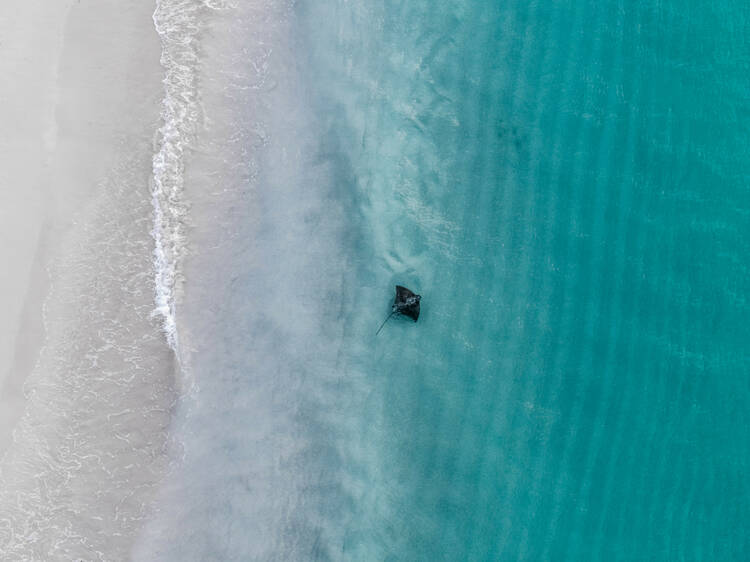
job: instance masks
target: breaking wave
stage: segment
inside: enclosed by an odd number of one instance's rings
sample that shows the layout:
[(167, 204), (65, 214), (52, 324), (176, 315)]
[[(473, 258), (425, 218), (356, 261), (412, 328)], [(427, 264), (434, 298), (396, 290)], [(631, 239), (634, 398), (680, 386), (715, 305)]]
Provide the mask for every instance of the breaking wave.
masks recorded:
[(153, 20), (162, 45), (161, 64), (164, 69), (164, 97), (161, 107), (162, 124), (156, 135), (151, 188), (153, 211), (153, 225), (155, 280), (155, 307), (153, 315), (160, 318), (163, 331), (171, 348), (177, 352), (176, 302), (180, 284), (180, 263), (185, 251), (185, 224), (188, 208), (184, 195), (184, 179), (185, 153), (200, 120), (200, 111), (197, 95), (196, 75), (198, 62), (198, 37), (201, 11), (206, 7), (204, 2), (195, 0), (157, 0)]

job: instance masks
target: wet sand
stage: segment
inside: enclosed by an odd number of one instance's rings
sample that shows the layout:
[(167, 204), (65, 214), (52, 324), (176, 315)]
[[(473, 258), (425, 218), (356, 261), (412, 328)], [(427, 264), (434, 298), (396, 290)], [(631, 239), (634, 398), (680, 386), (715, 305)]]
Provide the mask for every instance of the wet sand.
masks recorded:
[(4, 133), (0, 138), (0, 262), (4, 273), (0, 277), (0, 308), (3, 312), (0, 324), (0, 452), (5, 450), (13, 423), (19, 412), (20, 385), (32, 366), (41, 343), (41, 314), (46, 274), (44, 265), (47, 243), (44, 230), (51, 218), (49, 169), (55, 141), (55, 111), (57, 103), (57, 75), (66, 18), (72, 2), (46, 3), (12, 0), (2, 4), (0, 22), (0, 75), (4, 77), (0, 84), (0, 128)]
[[(13, 423), (20, 412), (21, 387), (35, 364), (43, 339), (42, 307), (49, 291), (49, 264), (61, 255), (63, 242), (124, 146), (134, 135), (156, 127), (160, 90), (159, 43), (149, 19), (154, 6), (148, 0), (129, 4), (123, 8), (115, 2), (67, 1), (50, 6), (48, 2), (12, 0), (0, 8), (8, 16), (0, 18), (0, 73), (3, 77), (0, 127), (5, 133), (0, 140), (0, 257), (4, 272), (0, 280), (0, 309), (4, 312), (0, 326), (0, 450), (5, 450)], [(151, 151), (141, 137), (139, 150)]]
[(152, 315), (153, 301), (150, 177), (162, 93), (159, 39), (151, 18), (155, 4), (150, 0), (127, 2), (82, 0), (56, 3), (13, 0), (0, 5), (0, 65), (1, 81), (0, 127), (5, 133), (0, 140), (0, 257), (5, 273), (0, 279), (0, 439), (0, 558), (11, 560), (123, 559), (146, 511), (150, 494), (167, 468), (166, 447), (175, 372), (173, 358)]

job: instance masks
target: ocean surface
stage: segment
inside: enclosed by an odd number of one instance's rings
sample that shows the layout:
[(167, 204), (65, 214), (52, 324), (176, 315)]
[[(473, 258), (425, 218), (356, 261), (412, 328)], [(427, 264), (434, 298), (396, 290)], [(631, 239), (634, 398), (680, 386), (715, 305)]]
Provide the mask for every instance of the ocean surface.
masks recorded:
[[(150, 320), (160, 326), (171, 353), (148, 338), (122, 358), (118, 381), (132, 364), (143, 365), (132, 384), (135, 400), (145, 400), (151, 372), (177, 371), (173, 382), (158, 382), (159, 393), (177, 395), (168, 423), (162, 409), (155, 420), (160, 434), (142, 456), (168, 455), (148, 481), (136, 471), (144, 459), (128, 456), (118, 486), (134, 480), (149, 493), (126, 530), (138, 537), (131, 558), (144, 561), (315, 560), (743, 561), (750, 558), (750, 5), (746, 1), (428, 0), (158, 0), (154, 21), (163, 46), (164, 96), (147, 193), (133, 194), (120, 186), (115, 203), (135, 200), (144, 217), (122, 219), (150, 224), (132, 244), (133, 263), (155, 267), (149, 287), (157, 298)], [(394, 318), (374, 336), (390, 309), (396, 283), (423, 295), (419, 323)], [(1, 509), (0, 529), (18, 529)], [(94, 559), (109, 559), (103, 542)], [(102, 413), (102, 441), (111, 417)], [(32, 522), (36, 498), (25, 512)]]
[[(303, 1), (248, 6), (224, 4), (205, 16), (198, 81), (205, 117), (185, 179), (193, 224), (178, 330), (192, 391), (177, 416), (185, 460), (166, 486), (158, 514), (145, 534), (139, 555), (152, 560), (744, 560), (750, 555), (749, 313), (750, 179), (750, 10), (744, 2), (426, 2)], [(396, 282), (423, 294), (420, 323), (391, 321), (377, 338), (375, 329), (388, 312)]]
[[(364, 376), (367, 391), (354, 422), (360, 429), (337, 447), (354, 516), (343, 522), (341, 542), (326, 544), (320, 558), (377, 560), (741, 560), (750, 557), (750, 490), (747, 479), (750, 456), (750, 338), (749, 319), (750, 181), (750, 7), (738, 1), (701, 2), (325, 2), (296, 3), (305, 72), (319, 97), (318, 111), (330, 122), (324, 137), (337, 139), (330, 152), (348, 164), (342, 180), (354, 196), (356, 235), (347, 239), (357, 266), (348, 293), (340, 377)], [(423, 294), (423, 314), (418, 325), (393, 323), (375, 340), (371, 330), (385, 313), (394, 282), (401, 282)], [(342, 412), (345, 393), (326, 408)]]

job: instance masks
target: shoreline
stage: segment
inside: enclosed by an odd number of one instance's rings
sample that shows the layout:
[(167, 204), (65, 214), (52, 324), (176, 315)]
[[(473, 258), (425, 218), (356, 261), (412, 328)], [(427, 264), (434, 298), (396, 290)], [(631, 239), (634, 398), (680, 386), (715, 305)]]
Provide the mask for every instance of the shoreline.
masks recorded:
[(181, 352), (193, 390), (176, 408), (174, 430), (181, 439), (183, 458), (159, 492), (158, 509), (144, 529), (134, 551), (135, 560), (236, 559), (309, 559), (317, 549), (342, 542), (338, 516), (330, 517), (327, 509), (334, 504), (345, 510), (351, 497), (335, 475), (338, 468), (327, 464), (336, 449), (330, 438), (339, 428), (326, 413), (336, 408), (341, 371), (337, 363), (344, 326), (335, 292), (346, 288), (352, 229), (346, 197), (340, 197), (351, 179), (347, 165), (338, 158), (327, 120), (313, 111), (310, 85), (298, 64), (298, 46), (293, 35), (297, 12), (285, 5), (266, 6), (232, 6), (209, 14), (201, 31), (199, 95), (204, 112), (185, 174), (185, 189), (192, 206), (190, 221), (190, 252), (185, 261), (184, 299), (178, 319)]
[[(142, 14), (137, 23), (131, 20), (138, 8), (131, 8), (119, 16), (116, 4), (75, 3), (71, 0), (54, 12), (45, 16), (46, 5), (44, 1), (23, 3), (28, 27), (35, 32), (18, 31), (13, 47), (6, 46), (6, 64), (15, 70), (17, 77), (10, 104), (0, 114), (7, 129), (20, 132), (0, 150), (5, 177), (0, 203), (4, 209), (2, 231), (5, 240), (13, 231), (12, 244), (3, 244), (1, 258), (11, 273), (0, 286), (0, 303), (8, 313), (0, 331), (5, 348), (0, 348), (0, 458), (10, 442), (11, 432), (24, 408), (23, 386), (35, 366), (46, 339), (43, 308), (53, 284), (49, 270), (61, 253), (62, 240), (77, 229), (84, 207), (91, 203), (98, 185), (116, 160), (122, 144), (135, 133), (132, 116), (148, 115), (145, 105), (160, 101), (161, 91), (158, 83), (149, 99), (131, 95), (133, 90), (121, 87), (124, 81), (139, 82), (142, 61), (147, 59), (149, 34), (158, 49), (158, 39), (150, 21), (151, 2), (142, 2)], [(100, 28), (101, 23), (107, 24), (110, 18), (120, 17), (120, 35), (127, 33), (132, 37), (117, 37), (118, 41), (109, 41)], [(49, 67), (45, 74), (39, 73), (33, 63), (45, 60)], [(159, 81), (161, 74), (157, 51), (152, 56)], [(37, 97), (46, 109), (36, 112), (31, 109)], [(19, 28), (25, 29), (18, 19), (6, 18)], [(155, 128), (157, 116), (149, 119)], [(144, 31), (143, 22), (152, 26)]]
[[(2, 155), (24, 157), (3, 179), (6, 185), (18, 185), (17, 198), (28, 192), (39, 197), (35, 205), (11, 207), (16, 222), (41, 232), (18, 249), (18, 266), (9, 282), (18, 288), (3, 293), (21, 302), (20, 321), (7, 317), (3, 330), (17, 330), (12, 371), (1, 383), (0, 400), (5, 414), (0, 422), (0, 554), (9, 559), (78, 559), (127, 557), (169, 461), (167, 450), (178, 366), (154, 317), (153, 211), (150, 186), (155, 133), (159, 126), (163, 91), (160, 41), (152, 20), (155, 4), (145, 0), (123, 6), (113, 0), (102, 2), (82, 0), (44, 19), (49, 28), (41, 27), (39, 17), (46, 4), (38, 1), (27, 11), (35, 32), (16, 50), (19, 73), (16, 111), (22, 117), (2, 113), (12, 130), (20, 130), (16, 154), (5, 151)], [(23, 130), (23, 114), (39, 117), (32, 102), (36, 91), (48, 96), (47, 117)], [(57, 56), (43, 81), (32, 63), (42, 50)], [(59, 43), (39, 41), (52, 28), (59, 30)], [(21, 175), (29, 169), (37, 171), (33, 181)]]

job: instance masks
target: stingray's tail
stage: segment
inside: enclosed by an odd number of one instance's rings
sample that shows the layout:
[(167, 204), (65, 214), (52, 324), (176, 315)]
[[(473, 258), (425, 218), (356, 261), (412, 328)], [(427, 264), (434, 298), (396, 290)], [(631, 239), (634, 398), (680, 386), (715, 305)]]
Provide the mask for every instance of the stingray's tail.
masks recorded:
[(376, 335), (377, 336), (380, 332), (384, 326), (391, 317), (392, 315), (396, 313), (396, 310), (395, 310), (391, 312), (381, 325), (379, 329), (377, 330)]

